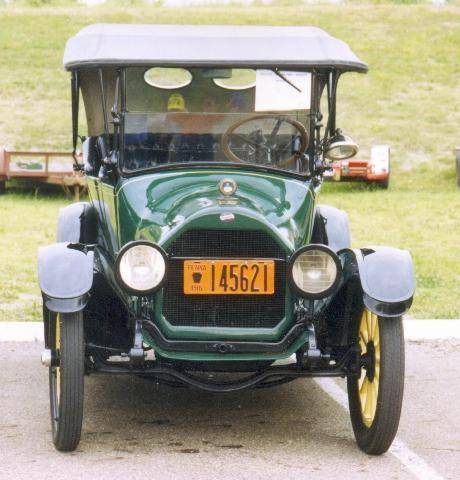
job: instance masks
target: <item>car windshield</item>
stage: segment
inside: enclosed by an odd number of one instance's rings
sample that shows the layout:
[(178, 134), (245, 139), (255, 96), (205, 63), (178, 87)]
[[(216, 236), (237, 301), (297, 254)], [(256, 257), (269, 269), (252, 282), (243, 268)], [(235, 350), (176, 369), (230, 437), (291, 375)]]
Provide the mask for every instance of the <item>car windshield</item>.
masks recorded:
[(237, 165), (248, 164), (281, 169), (301, 173), (305, 168), (305, 161), (302, 155), (308, 145), (309, 118), (311, 82), (310, 73), (301, 71), (287, 71), (252, 69), (168, 68), (153, 67), (149, 69), (136, 67), (127, 69), (126, 80), (126, 110), (124, 114), (124, 142), (123, 169), (129, 172), (172, 164), (225, 162)]

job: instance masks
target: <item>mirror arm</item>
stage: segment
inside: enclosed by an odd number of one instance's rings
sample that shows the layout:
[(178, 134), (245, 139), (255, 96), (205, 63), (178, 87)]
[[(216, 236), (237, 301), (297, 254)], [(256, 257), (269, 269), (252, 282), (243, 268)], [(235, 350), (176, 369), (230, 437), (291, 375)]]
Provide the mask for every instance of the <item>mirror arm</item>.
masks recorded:
[(103, 126), (104, 131), (103, 135), (99, 135), (97, 139), (97, 143), (103, 164), (109, 164), (109, 151), (107, 143), (109, 135), (107, 116), (106, 101), (105, 95), (103, 73), (102, 68), (98, 68), (99, 85), (101, 102)]
[(312, 74), (312, 86), (311, 86), (312, 98), (310, 120), (310, 138), (312, 139), (308, 150), (308, 164), (309, 174), (315, 183), (319, 183), (322, 174), (325, 168), (321, 153), (322, 153), (322, 144), (320, 136), (322, 125), (321, 121), (323, 117), (320, 111), (320, 98), (324, 85), (324, 80), (319, 71), (313, 71)]
[(340, 73), (336, 71), (330, 71), (327, 83), (327, 88), (328, 110), (328, 120), (327, 125), (325, 131), (324, 140), (333, 136), (336, 129), (336, 99), (338, 80), (340, 76)]
[(117, 77), (115, 87), (115, 96), (114, 103), (111, 110), (111, 114), (113, 119), (119, 118), (119, 105), (120, 89), (120, 85), (121, 69), (117, 69)]
[(79, 80), (78, 71), (72, 71), (71, 82), (71, 93), (72, 115), (72, 155), (74, 162), (73, 167), (74, 171), (83, 171), (83, 164), (79, 163), (77, 153), (77, 145), (79, 137), (78, 130), (79, 106)]
[(320, 83), (319, 78), (319, 72), (315, 70), (312, 70), (311, 75), (311, 101), (309, 117), (309, 145), (307, 149), (306, 154), (308, 158), (308, 163), (309, 175), (314, 175), (314, 167), (315, 159), (317, 148), (316, 135), (315, 137), (316, 129), (316, 117), (319, 110), (319, 105), (317, 92), (319, 91), (319, 87)]
[(115, 96), (114, 103), (111, 109), (112, 122), (113, 126), (113, 146), (108, 163), (111, 165), (116, 165), (118, 160), (118, 155), (120, 143), (119, 134), (120, 136), (120, 116), (119, 107), (120, 89), (120, 85), (122, 73), (121, 69), (117, 69), (117, 77), (115, 87)]

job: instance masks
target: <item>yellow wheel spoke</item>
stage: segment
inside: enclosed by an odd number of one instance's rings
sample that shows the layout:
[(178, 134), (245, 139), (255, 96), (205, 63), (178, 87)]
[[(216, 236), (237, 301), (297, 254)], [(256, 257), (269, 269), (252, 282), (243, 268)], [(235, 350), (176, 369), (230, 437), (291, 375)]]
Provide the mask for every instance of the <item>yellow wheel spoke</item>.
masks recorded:
[(367, 327), (367, 322), (366, 311), (364, 311), (361, 319), (360, 328), (360, 338), (361, 336), (365, 344), (367, 344), (369, 340), (369, 335)]
[(366, 313), (366, 324), (368, 335), (368, 340), (369, 342), (372, 338), (372, 315), (370, 311), (366, 309), (365, 311)]
[[(367, 309), (364, 309), (361, 319), (359, 331), (359, 342), (362, 354), (367, 354), (371, 357), (366, 360), (371, 363), (368, 370), (362, 368), (361, 373), (361, 377), (358, 382), (358, 390), (360, 401), (362, 418), (363, 422), (367, 427), (371, 427), (376, 414), (379, 390), (380, 366), (380, 340), (379, 321), (378, 316)], [(374, 348), (369, 348), (371, 344)]]
[(376, 348), (379, 344), (380, 340), (380, 335), (378, 323), (378, 319), (376, 316), (375, 321), (375, 326), (373, 334), (373, 339), (374, 345)]
[(359, 379), (358, 380), (358, 387), (361, 391), (362, 386), (364, 382), (367, 378), (366, 373), (364, 369), (361, 369), (361, 375)]
[(373, 390), (372, 392), (372, 387), (369, 381), (367, 381), (366, 394), (364, 409), (364, 418), (369, 421), (371, 418), (372, 398)]

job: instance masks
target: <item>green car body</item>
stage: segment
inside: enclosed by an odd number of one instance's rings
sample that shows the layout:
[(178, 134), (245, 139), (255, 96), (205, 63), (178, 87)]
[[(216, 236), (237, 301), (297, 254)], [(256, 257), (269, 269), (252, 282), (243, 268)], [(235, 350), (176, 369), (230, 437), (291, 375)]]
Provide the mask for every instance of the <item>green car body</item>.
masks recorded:
[[(185, 231), (192, 229), (208, 230), (217, 229), (260, 230), (266, 232), (274, 238), (288, 257), (301, 246), (309, 243), (313, 225), (313, 218), (318, 190), (310, 182), (279, 175), (223, 168), (219, 169), (188, 169), (151, 174), (121, 180), (116, 187), (88, 179), (90, 197), (94, 201), (104, 203), (109, 218), (104, 219), (105, 227), (102, 234), (107, 248), (106, 266), (114, 288), (119, 288), (112, 268), (116, 254), (123, 245), (134, 240), (147, 240), (159, 245), (166, 250)], [(235, 340), (264, 340), (273, 341), (279, 339), (293, 321), (294, 294), (286, 283), (286, 306), (284, 318), (274, 328), (239, 328), (173, 327), (162, 314), (162, 291), (155, 295), (155, 318), (168, 338)], [(303, 335), (285, 352), (272, 356), (262, 354), (244, 355), (240, 354), (226, 355), (225, 360), (274, 360), (291, 356), (306, 341)], [(144, 338), (145, 342), (166, 357), (187, 360), (222, 360), (221, 354), (162, 352), (147, 334)], [(236, 181), (238, 188), (229, 205), (217, 188), (220, 180), (229, 177)], [(229, 212), (236, 218), (230, 223), (223, 223), (219, 216)], [(127, 295), (120, 288), (119, 295)]]

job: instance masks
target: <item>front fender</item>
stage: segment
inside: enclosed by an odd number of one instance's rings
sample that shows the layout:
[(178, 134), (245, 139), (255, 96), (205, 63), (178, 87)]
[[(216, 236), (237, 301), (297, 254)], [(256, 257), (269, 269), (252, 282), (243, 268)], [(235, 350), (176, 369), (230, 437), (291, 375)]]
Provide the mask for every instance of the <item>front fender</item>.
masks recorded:
[(345, 249), (339, 252), (339, 256), (343, 259), (345, 276), (357, 271), (362, 287), (364, 305), (375, 314), (385, 317), (396, 317), (405, 314), (411, 306), (415, 289), (415, 282), (413, 264), (410, 253), (406, 250), (402, 250), (390, 247), (373, 247), (360, 249)]
[(317, 208), (320, 218), (323, 222), (327, 237), (327, 245), (333, 250), (337, 252), (343, 249), (350, 248), (351, 244), (348, 220), (348, 216), (346, 212), (337, 208), (328, 205), (320, 204)]
[(97, 222), (94, 207), (87, 202), (77, 202), (69, 205), (60, 209), (59, 213), (57, 235), (57, 242), (62, 242), (83, 243), (88, 244), (97, 243)]
[(63, 242), (50, 245), (39, 249), (38, 258), (38, 278), (45, 305), (50, 311), (64, 313), (80, 311), (86, 306), (93, 281), (93, 273), (94, 255), (92, 251), (86, 252), (71, 247), (70, 243)]

